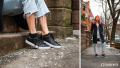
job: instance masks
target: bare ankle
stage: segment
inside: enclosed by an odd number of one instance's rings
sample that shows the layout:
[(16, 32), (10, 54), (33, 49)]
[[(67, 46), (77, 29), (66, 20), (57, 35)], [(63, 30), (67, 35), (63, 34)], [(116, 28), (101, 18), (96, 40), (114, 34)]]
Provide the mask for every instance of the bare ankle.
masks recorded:
[(29, 33), (33, 34), (37, 33), (37, 31), (29, 31)]
[(49, 32), (44, 33), (46, 32), (42, 32), (42, 35), (45, 35), (49, 33)]

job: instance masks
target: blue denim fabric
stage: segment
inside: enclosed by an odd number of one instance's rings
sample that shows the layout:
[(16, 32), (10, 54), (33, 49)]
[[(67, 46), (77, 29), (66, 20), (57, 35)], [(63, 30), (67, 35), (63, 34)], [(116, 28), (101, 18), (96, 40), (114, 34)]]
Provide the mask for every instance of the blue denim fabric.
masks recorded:
[[(44, 0), (4, 0), (3, 5), (3, 9), (2, 13), (3, 11), (2, 15), (5, 15), (12, 16), (20, 14), (24, 12), (23, 16), (25, 19), (25, 15), (26, 13), (28, 17), (33, 13), (35, 13), (35, 17), (37, 18), (43, 16), (44, 18), (44, 15), (50, 12), (45, 3)], [(44, 23), (44, 20), (43, 21)]]
[(20, 0), (4, 0), (3, 3), (2, 15), (11, 16), (17, 15), (23, 13), (23, 8), (22, 1)]
[[(102, 46), (102, 51), (106, 51), (106, 42), (102, 43), (101, 39), (100, 39)], [(97, 52), (97, 45), (98, 44), (94, 43), (94, 52)]]
[(22, 3), (24, 7), (23, 6), (24, 15), (25, 17), (25, 14), (29, 13), (28, 16), (29, 16), (33, 13), (35, 13), (35, 17), (37, 18), (43, 16), (48, 13), (50, 12), (45, 3), (44, 0), (22, 0)]

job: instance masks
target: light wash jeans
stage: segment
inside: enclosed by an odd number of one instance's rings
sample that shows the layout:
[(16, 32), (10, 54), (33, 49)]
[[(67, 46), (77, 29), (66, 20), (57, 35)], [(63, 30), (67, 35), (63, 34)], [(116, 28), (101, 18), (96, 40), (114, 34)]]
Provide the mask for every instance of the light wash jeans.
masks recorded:
[(33, 13), (35, 13), (35, 17), (37, 18), (43, 16), (48, 13), (50, 12), (45, 3), (44, 0), (22, 0), (22, 3), (24, 7), (23, 6), (24, 15), (28, 13), (29, 13), (28, 16), (29, 16)]
[[(4, 15), (13, 16), (24, 12), (23, 16), (25, 19), (25, 15), (26, 13), (28, 17), (33, 13), (35, 13), (35, 17), (37, 18), (43, 16), (44, 18), (44, 15), (50, 12), (47, 6), (44, 1), (45, 0), (4, 0), (3, 4), (3, 8), (2, 15)], [(44, 23), (44, 20), (43, 21)]]
[[(102, 43), (101, 39), (100, 39), (102, 46), (102, 51), (106, 51), (106, 42)], [(94, 52), (97, 52), (97, 45), (98, 44), (94, 43)]]
[[(45, 3), (44, 0), (22, 0), (22, 3), (24, 7), (23, 7), (24, 15), (23, 16), (25, 18), (25, 14), (28, 14), (27, 16), (29, 17), (31, 14), (35, 13), (35, 17), (38, 18), (40, 17), (43, 16), (43, 22), (44, 22), (44, 15), (47, 14), (50, 12)], [(29, 14), (28, 14), (29, 13)]]

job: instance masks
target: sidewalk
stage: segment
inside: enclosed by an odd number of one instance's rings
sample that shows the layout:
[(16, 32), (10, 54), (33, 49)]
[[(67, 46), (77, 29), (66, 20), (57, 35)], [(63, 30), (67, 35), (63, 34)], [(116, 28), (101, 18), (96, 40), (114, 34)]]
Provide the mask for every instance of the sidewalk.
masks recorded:
[(64, 39), (56, 39), (56, 41), (60, 43), (62, 46), (62, 48), (58, 49), (53, 48), (46, 50), (42, 50), (36, 49), (29, 47), (31, 48), (26, 48), (18, 50), (12, 53), (7, 54), (3, 56), (0, 56), (0, 68), (79, 68), (79, 59), (78, 61), (79, 57), (79, 39), (75, 38), (68, 38)]
[[(106, 53), (107, 58), (102, 58), (101, 56), (102, 50), (102, 46), (100, 42), (98, 42), (97, 48), (97, 52), (99, 56), (98, 58), (95, 57), (94, 50), (94, 46), (93, 45), (85, 50), (81, 53), (81, 67), (84, 68), (120, 68), (120, 55), (119, 50), (112, 47), (109, 46), (111, 45), (106, 45), (106, 50), (105, 55)], [(105, 66), (101, 66), (101, 62), (102, 64)], [(117, 66), (112, 66), (115, 65)]]

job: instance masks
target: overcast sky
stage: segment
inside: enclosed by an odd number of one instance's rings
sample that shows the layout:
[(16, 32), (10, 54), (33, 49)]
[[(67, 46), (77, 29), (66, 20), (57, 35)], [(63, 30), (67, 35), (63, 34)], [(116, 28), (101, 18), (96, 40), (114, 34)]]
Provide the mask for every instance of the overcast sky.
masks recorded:
[(89, 1), (90, 3), (90, 8), (92, 12), (94, 17), (97, 15), (99, 15), (100, 16), (102, 12), (102, 7), (98, 5), (100, 5), (100, 3), (96, 2), (93, 0), (82, 0), (85, 2)]

